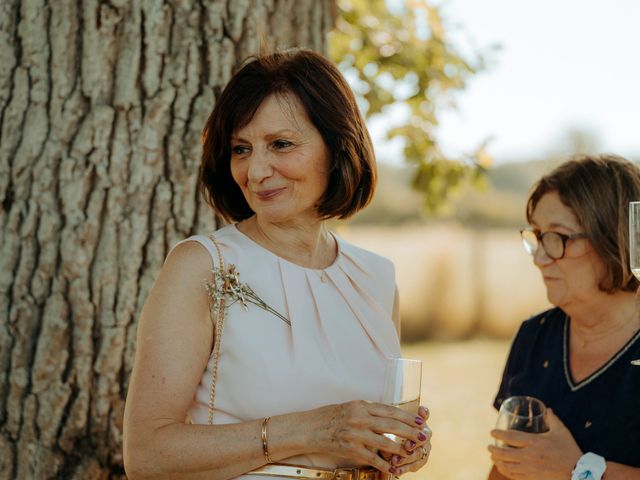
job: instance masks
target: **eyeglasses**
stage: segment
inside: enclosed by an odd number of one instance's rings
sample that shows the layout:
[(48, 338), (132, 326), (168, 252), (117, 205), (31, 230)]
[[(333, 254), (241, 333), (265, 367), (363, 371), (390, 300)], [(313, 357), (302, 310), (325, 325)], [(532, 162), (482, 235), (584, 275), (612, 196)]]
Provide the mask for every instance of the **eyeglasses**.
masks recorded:
[(547, 255), (554, 260), (562, 259), (565, 253), (566, 245), (569, 240), (587, 238), (587, 233), (576, 233), (571, 235), (567, 235), (552, 231), (548, 231), (543, 233), (529, 229), (522, 229), (520, 232), (525, 250), (531, 255), (534, 255), (537, 251), (540, 244)]

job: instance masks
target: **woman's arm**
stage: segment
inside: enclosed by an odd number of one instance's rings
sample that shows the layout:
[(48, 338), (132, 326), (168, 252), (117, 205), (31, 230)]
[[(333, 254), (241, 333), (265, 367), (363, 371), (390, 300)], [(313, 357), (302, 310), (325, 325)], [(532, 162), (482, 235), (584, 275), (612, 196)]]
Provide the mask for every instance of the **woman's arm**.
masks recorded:
[[(607, 462), (607, 469), (603, 477), (603, 480), (640, 480), (640, 468), (631, 467), (613, 462)], [(494, 465), (489, 475), (488, 480), (508, 480), (508, 477), (503, 476)]]
[(607, 467), (604, 475), (602, 480), (640, 480), (640, 468), (628, 466), (613, 462), (606, 461)]
[[(575, 465), (583, 453), (578, 446), (567, 428), (551, 409), (547, 409), (547, 421), (549, 425), (549, 431), (545, 433), (535, 434), (511, 430), (493, 430), (490, 435), (512, 447), (499, 447), (492, 445), (488, 446), (496, 469), (505, 477), (510, 479), (533, 480), (540, 478), (547, 480), (565, 480), (571, 477), (571, 473)], [(603, 478), (607, 480), (640, 480), (640, 468), (632, 467), (611, 462), (607, 462), (607, 469)]]
[[(240, 475), (265, 464), (261, 438), (261, 419), (230, 425), (186, 425), (184, 420), (211, 353), (213, 332), (203, 280), (211, 277), (209, 256), (202, 246), (194, 242), (188, 242), (175, 248), (169, 256), (144, 306), (138, 326), (136, 356), (126, 403), (124, 431), (124, 458), (128, 478), (193, 478), (226, 479)], [(373, 453), (379, 449), (404, 454), (402, 447), (376, 432), (390, 432), (424, 445), (425, 440), (420, 440), (421, 426), (415, 423), (415, 418), (399, 409), (385, 405), (357, 401), (308, 411), (272, 417), (268, 426), (269, 454), (274, 461), (305, 453), (323, 452), (371, 465), (388, 472), (391, 464)]]

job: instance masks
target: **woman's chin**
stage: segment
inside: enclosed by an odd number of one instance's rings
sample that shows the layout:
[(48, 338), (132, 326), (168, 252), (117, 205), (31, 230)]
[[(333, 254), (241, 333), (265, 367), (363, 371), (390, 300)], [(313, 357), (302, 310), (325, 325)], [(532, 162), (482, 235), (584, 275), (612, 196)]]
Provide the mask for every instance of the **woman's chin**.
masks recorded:
[(563, 303), (564, 303), (563, 299), (563, 295), (562, 295), (558, 292), (552, 291), (554, 290), (547, 289), (547, 299), (551, 305), (553, 305), (557, 307), (562, 307)]

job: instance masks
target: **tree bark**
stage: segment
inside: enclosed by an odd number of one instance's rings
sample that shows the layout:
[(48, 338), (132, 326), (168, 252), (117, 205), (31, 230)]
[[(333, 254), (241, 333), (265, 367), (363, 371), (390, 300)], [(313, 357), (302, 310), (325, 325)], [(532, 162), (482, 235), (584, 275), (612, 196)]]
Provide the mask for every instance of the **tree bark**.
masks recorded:
[(326, 32), (333, 26), (333, 0), (3, 0), (0, 7), (0, 478), (125, 478), (122, 463), (122, 421), (124, 401), (133, 360), (136, 318), (167, 252), (177, 240), (215, 226), (213, 215), (198, 197), (197, 184), (201, 130), (219, 92), (243, 58), (258, 52), (263, 37), (273, 46), (304, 46), (324, 52)]

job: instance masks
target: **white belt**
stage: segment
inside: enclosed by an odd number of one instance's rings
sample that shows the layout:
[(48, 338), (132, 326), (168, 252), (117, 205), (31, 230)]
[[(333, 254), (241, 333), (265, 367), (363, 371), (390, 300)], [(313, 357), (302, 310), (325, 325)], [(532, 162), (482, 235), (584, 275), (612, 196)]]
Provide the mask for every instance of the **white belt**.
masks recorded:
[(372, 467), (327, 469), (319, 468), (313, 468), (295, 465), (273, 463), (275, 464), (268, 464), (255, 470), (248, 472), (247, 474), (285, 477), (320, 480), (390, 480), (393, 476), (390, 474), (385, 474)]

